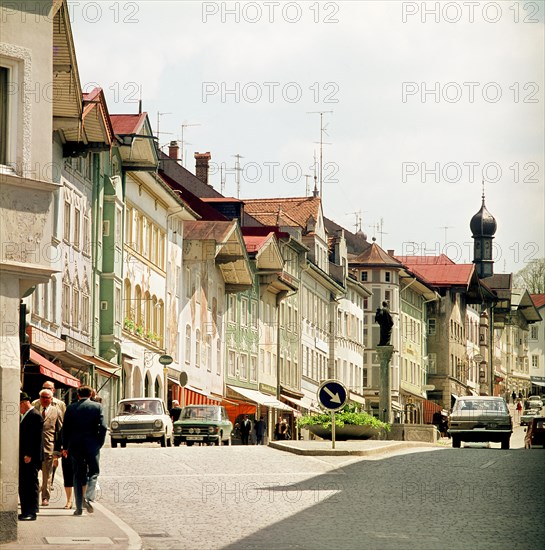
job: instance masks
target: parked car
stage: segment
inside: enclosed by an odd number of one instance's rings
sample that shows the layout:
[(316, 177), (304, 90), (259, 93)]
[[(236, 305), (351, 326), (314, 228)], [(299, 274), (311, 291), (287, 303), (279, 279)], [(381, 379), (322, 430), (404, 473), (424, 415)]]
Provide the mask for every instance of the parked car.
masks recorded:
[(510, 449), (510, 439), (513, 429), (513, 423), (505, 400), (501, 397), (471, 397), (458, 397), (449, 418), (449, 426), (448, 431), (452, 438), (452, 447), (460, 448), (461, 441), (472, 442), (500, 442), (502, 449)]
[(233, 430), (233, 426), (223, 406), (207, 405), (191, 405), (183, 408), (179, 420), (174, 423), (174, 445), (178, 446), (183, 442), (190, 446), (197, 442), (212, 445), (221, 445), (225, 443), (231, 444), (231, 434)]
[(527, 449), (531, 449), (537, 446), (545, 447), (545, 417), (539, 416), (540, 417), (535, 417), (529, 422), (528, 427), (526, 431), (524, 442), (524, 447)]
[(536, 396), (531, 396), (527, 399), (526, 404), (527, 404), (527, 408), (541, 410), (543, 406), (543, 402), (539, 396), (535, 395)]
[(124, 399), (119, 402), (117, 414), (110, 423), (110, 429), (111, 447), (116, 448), (118, 444), (122, 447), (126, 447), (127, 442), (135, 443), (148, 442), (159, 442), (162, 447), (171, 446), (172, 442), (173, 428), (172, 422), (163, 400), (159, 398), (132, 398)]
[(540, 415), (540, 411), (537, 409), (528, 409), (528, 410), (524, 412), (520, 419), (520, 424), (521, 426), (529, 424), (533, 418)]

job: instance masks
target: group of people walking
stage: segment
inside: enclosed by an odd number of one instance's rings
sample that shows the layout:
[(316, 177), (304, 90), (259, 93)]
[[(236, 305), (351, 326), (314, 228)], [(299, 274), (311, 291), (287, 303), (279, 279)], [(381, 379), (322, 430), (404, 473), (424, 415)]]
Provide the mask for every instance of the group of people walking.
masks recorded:
[[(39, 510), (41, 492), (41, 506), (49, 506), (55, 473), (61, 458), (63, 476), (67, 502), (64, 508), (71, 509), (75, 495), (75, 516), (82, 516), (84, 507), (89, 514), (94, 511), (91, 503), (95, 500), (97, 479), (100, 471), (99, 466), (100, 450), (104, 444), (107, 431), (107, 427), (100, 402), (95, 401), (96, 392), (89, 386), (80, 386), (77, 391), (78, 400), (67, 407), (64, 402), (54, 397), (55, 386), (53, 382), (45, 381), (39, 394), (39, 398), (33, 401), (28, 394), (21, 392), (20, 397), (19, 493), (21, 513), (17, 518), (21, 521), (34, 521)], [(42, 471), (42, 482), (40, 490), (38, 473)]]
[[(249, 445), (252, 439), (252, 432), (255, 432), (255, 441), (257, 445), (263, 445), (264, 443), (267, 432), (267, 426), (263, 415), (253, 424), (248, 415), (244, 415), (241, 421), (235, 424), (235, 431), (239, 434), (242, 445)], [(274, 440), (286, 440), (291, 438), (289, 424), (285, 418), (278, 418), (274, 430)]]

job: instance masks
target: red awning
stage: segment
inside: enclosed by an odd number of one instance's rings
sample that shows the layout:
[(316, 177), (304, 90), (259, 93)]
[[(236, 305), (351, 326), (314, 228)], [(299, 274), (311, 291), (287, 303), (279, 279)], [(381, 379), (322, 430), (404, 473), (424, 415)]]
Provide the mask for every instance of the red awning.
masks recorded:
[(47, 377), (52, 378), (65, 385), (76, 388), (82, 384), (79, 380), (68, 373), (60, 367), (52, 363), (34, 350), (30, 348), (30, 361), (38, 365), (41, 373)]

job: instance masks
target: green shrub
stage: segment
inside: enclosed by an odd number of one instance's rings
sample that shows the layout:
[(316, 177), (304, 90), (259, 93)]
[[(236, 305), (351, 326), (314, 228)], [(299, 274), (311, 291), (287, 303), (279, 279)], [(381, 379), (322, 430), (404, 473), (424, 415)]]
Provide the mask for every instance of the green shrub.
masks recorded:
[[(335, 426), (340, 427), (347, 425), (371, 426), (379, 430), (383, 429), (390, 432), (391, 425), (381, 421), (366, 412), (358, 412), (355, 406), (347, 405), (340, 411), (335, 414)], [(320, 425), (325, 429), (331, 429), (331, 413), (322, 413), (318, 414), (305, 415), (296, 420), (298, 428), (306, 428), (312, 425)]]

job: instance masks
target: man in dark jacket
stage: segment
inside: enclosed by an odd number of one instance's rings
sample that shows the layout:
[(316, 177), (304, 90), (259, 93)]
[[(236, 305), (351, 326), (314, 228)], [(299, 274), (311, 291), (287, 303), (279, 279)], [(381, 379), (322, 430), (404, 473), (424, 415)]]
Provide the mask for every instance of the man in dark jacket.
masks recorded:
[(244, 415), (243, 421), (240, 423), (240, 427), (241, 441), (243, 445), (248, 445), (249, 441), (249, 436), (251, 432), (252, 428), (252, 424), (248, 417), (248, 415)]
[(90, 514), (94, 511), (91, 502), (95, 497), (96, 485), (99, 473), (99, 458), (100, 450), (104, 443), (107, 430), (101, 405), (91, 400), (93, 389), (88, 386), (81, 386), (78, 390), (78, 401), (69, 405), (66, 411), (63, 428), (63, 448), (67, 450), (68, 455), (71, 459), (74, 472), (76, 508), (74, 515), (81, 517), (83, 505)]
[(42, 417), (31, 404), (31, 398), (25, 393), (20, 393), (20, 412), (22, 416), (20, 424), (19, 459), (19, 497), (21, 505), (21, 514), (17, 517), (21, 521), (31, 521), (36, 520), (36, 515), (39, 509), (38, 505), (39, 489), (38, 472), (41, 467), (43, 456), (43, 421)]

